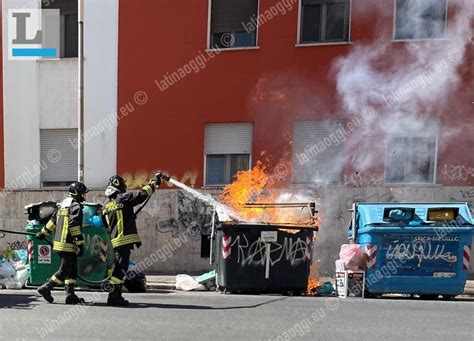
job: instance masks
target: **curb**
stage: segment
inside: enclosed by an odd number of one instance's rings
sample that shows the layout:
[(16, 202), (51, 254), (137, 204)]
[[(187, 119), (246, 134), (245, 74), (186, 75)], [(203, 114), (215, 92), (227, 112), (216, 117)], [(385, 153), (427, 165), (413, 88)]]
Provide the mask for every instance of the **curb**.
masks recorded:
[(176, 286), (174, 284), (164, 283), (147, 283), (147, 290), (168, 290), (172, 291), (176, 290)]

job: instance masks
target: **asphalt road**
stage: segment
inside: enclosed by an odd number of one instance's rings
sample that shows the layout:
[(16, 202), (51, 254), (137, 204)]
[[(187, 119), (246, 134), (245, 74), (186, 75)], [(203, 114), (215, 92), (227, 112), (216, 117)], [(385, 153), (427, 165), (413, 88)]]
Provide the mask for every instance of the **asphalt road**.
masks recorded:
[(205, 292), (128, 294), (124, 295), (133, 303), (127, 308), (113, 308), (105, 305), (106, 293), (80, 292), (82, 296), (95, 303), (84, 306), (64, 306), (64, 293), (59, 291), (54, 293), (57, 303), (48, 305), (31, 290), (15, 291), (0, 290), (0, 339), (50, 340), (109, 339), (119, 340), (136, 339), (150, 340), (191, 339), (212, 339), (216, 340), (231, 339), (296, 340), (300, 339), (315, 340), (398, 340), (402, 339), (417, 340), (474, 340), (474, 300), (450, 301), (425, 301), (414, 299), (347, 299), (302, 297), (227, 295)]

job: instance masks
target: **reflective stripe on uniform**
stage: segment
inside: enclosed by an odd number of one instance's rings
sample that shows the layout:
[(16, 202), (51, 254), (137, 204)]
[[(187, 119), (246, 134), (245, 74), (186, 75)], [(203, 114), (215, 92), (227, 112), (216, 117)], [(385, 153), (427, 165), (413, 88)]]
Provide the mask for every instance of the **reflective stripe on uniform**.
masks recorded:
[(137, 243), (141, 242), (141, 241), (138, 234), (131, 234), (133, 235), (129, 235), (121, 237), (116, 238), (112, 240), (112, 244), (114, 248), (116, 248), (120, 246), (130, 244)]
[(76, 253), (76, 247), (74, 244), (64, 243), (59, 242), (55, 241), (53, 245), (53, 250), (57, 251), (73, 253)]
[(110, 282), (113, 284), (123, 284), (124, 282), (125, 281), (116, 277), (112, 276), (110, 279)]
[(122, 237), (124, 232), (124, 228), (123, 221), (124, 223), (123, 214), (122, 210), (117, 210), (116, 215), (117, 213), (117, 223), (116, 225), (118, 229), (118, 238)]
[(153, 192), (153, 188), (149, 185), (147, 185), (143, 187), (142, 190), (146, 192), (149, 195), (147, 196), (151, 196)]
[(62, 228), (61, 237), (60, 241), (64, 243), (66, 242), (68, 231), (68, 227), (69, 221), (68, 217), (64, 217), (63, 219), (63, 223)]
[(111, 277), (113, 273), (115, 267), (113, 264), (112, 268), (108, 269), (107, 272), (107, 277)]
[(45, 227), (45, 229), (51, 232), (52, 231), (56, 228), (56, 226), (51, 220), (49, 221), (48, 222)]
[(81, 234), (81, 230), (79, 226), (73, 226), (75, 227), (70, 227), (69, 230), (71, 234), (72, 237), (77, 236)]
[(58, 279), (54, 274), (50, 279), (52, 281), (60, 285), (64, 284), (63, 283), (62, 281)]
[(66, 279), (64, 283), (67, 285), (74, 284), (76, 283), (76, 280), (74, 279)]
[(81, 240), (76, 240), (75, 243), (77, 246), (81, 245), (85, 245), (83, 244), (85, 243), (83, 239)]

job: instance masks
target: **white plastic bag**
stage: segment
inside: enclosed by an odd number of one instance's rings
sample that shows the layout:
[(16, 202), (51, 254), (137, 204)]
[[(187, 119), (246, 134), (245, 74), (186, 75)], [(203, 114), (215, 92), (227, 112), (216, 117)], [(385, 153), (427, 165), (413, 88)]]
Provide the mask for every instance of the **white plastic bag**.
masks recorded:
[(13, 278), (19, 288), (17, 289), (20, 289), (24, 287), (28, 278), (29, 274), (29, 273), (28, 269), (18, 270), (17, 272)]
[(201, 286), (194, 278), (188, 275), (185, 275), (181, 274), (176, 276), (176, 289), (178, 290), (189, 291), (197, 289), (199, 289)]
[(1, 281), (2, 286), (7, 289), (20, 289), (23, 287), (19, 284), (21, 283), (16, 282), (13, 278), (6, 278)]
[(8, 278), (13, 277), (16, 273), (16, 271), (14, 267), (10, 262), (11, 261), (5, 261), (2, 264), (1, 268), (0, 266), (0, 278)]
[(347, 269), (351, 270), (356, 271), (360, 269), (360, 265), (364, 255), (363, 251), (361, 246), (357, 244), (342, 244), (341, 247), (339, 256), (344, 262), (347, 268)]

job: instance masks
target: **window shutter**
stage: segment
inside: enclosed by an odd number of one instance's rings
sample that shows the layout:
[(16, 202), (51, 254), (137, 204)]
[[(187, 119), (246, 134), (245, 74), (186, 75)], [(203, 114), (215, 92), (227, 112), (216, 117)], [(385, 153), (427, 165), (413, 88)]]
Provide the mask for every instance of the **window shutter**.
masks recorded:
[(77, 173), (78, 153), (71, 142), (76, 142), (78, 135), (77, 129), (42, 129), (40, 132), (40, 144), (42, 165), (41, 182), (62, 182), (75, 181), (77, 178)]
[(245, 31), (243, 23), (245, 24), (251, 21), (252, 16), (256, 16), (258, 12), (258, 0), (212, 0), (211, 19), (212, 33), (239, 32)]
[(340, 181), (340, 177), (342, 161), (343, 141), (341, 138), (337, 138), (337, 131), (344, 126), (344, 121), (303, 121), (295, 123), (294, 127), (293, 144), (293, 183), (317, 183), (319, 182), (333, 184), (338, 184)]
[(216, 154), (252, 154), (253, 134), (253, 123), (232, 123), (230, 124), (206, 124), (205, 129), (205, 155)]

